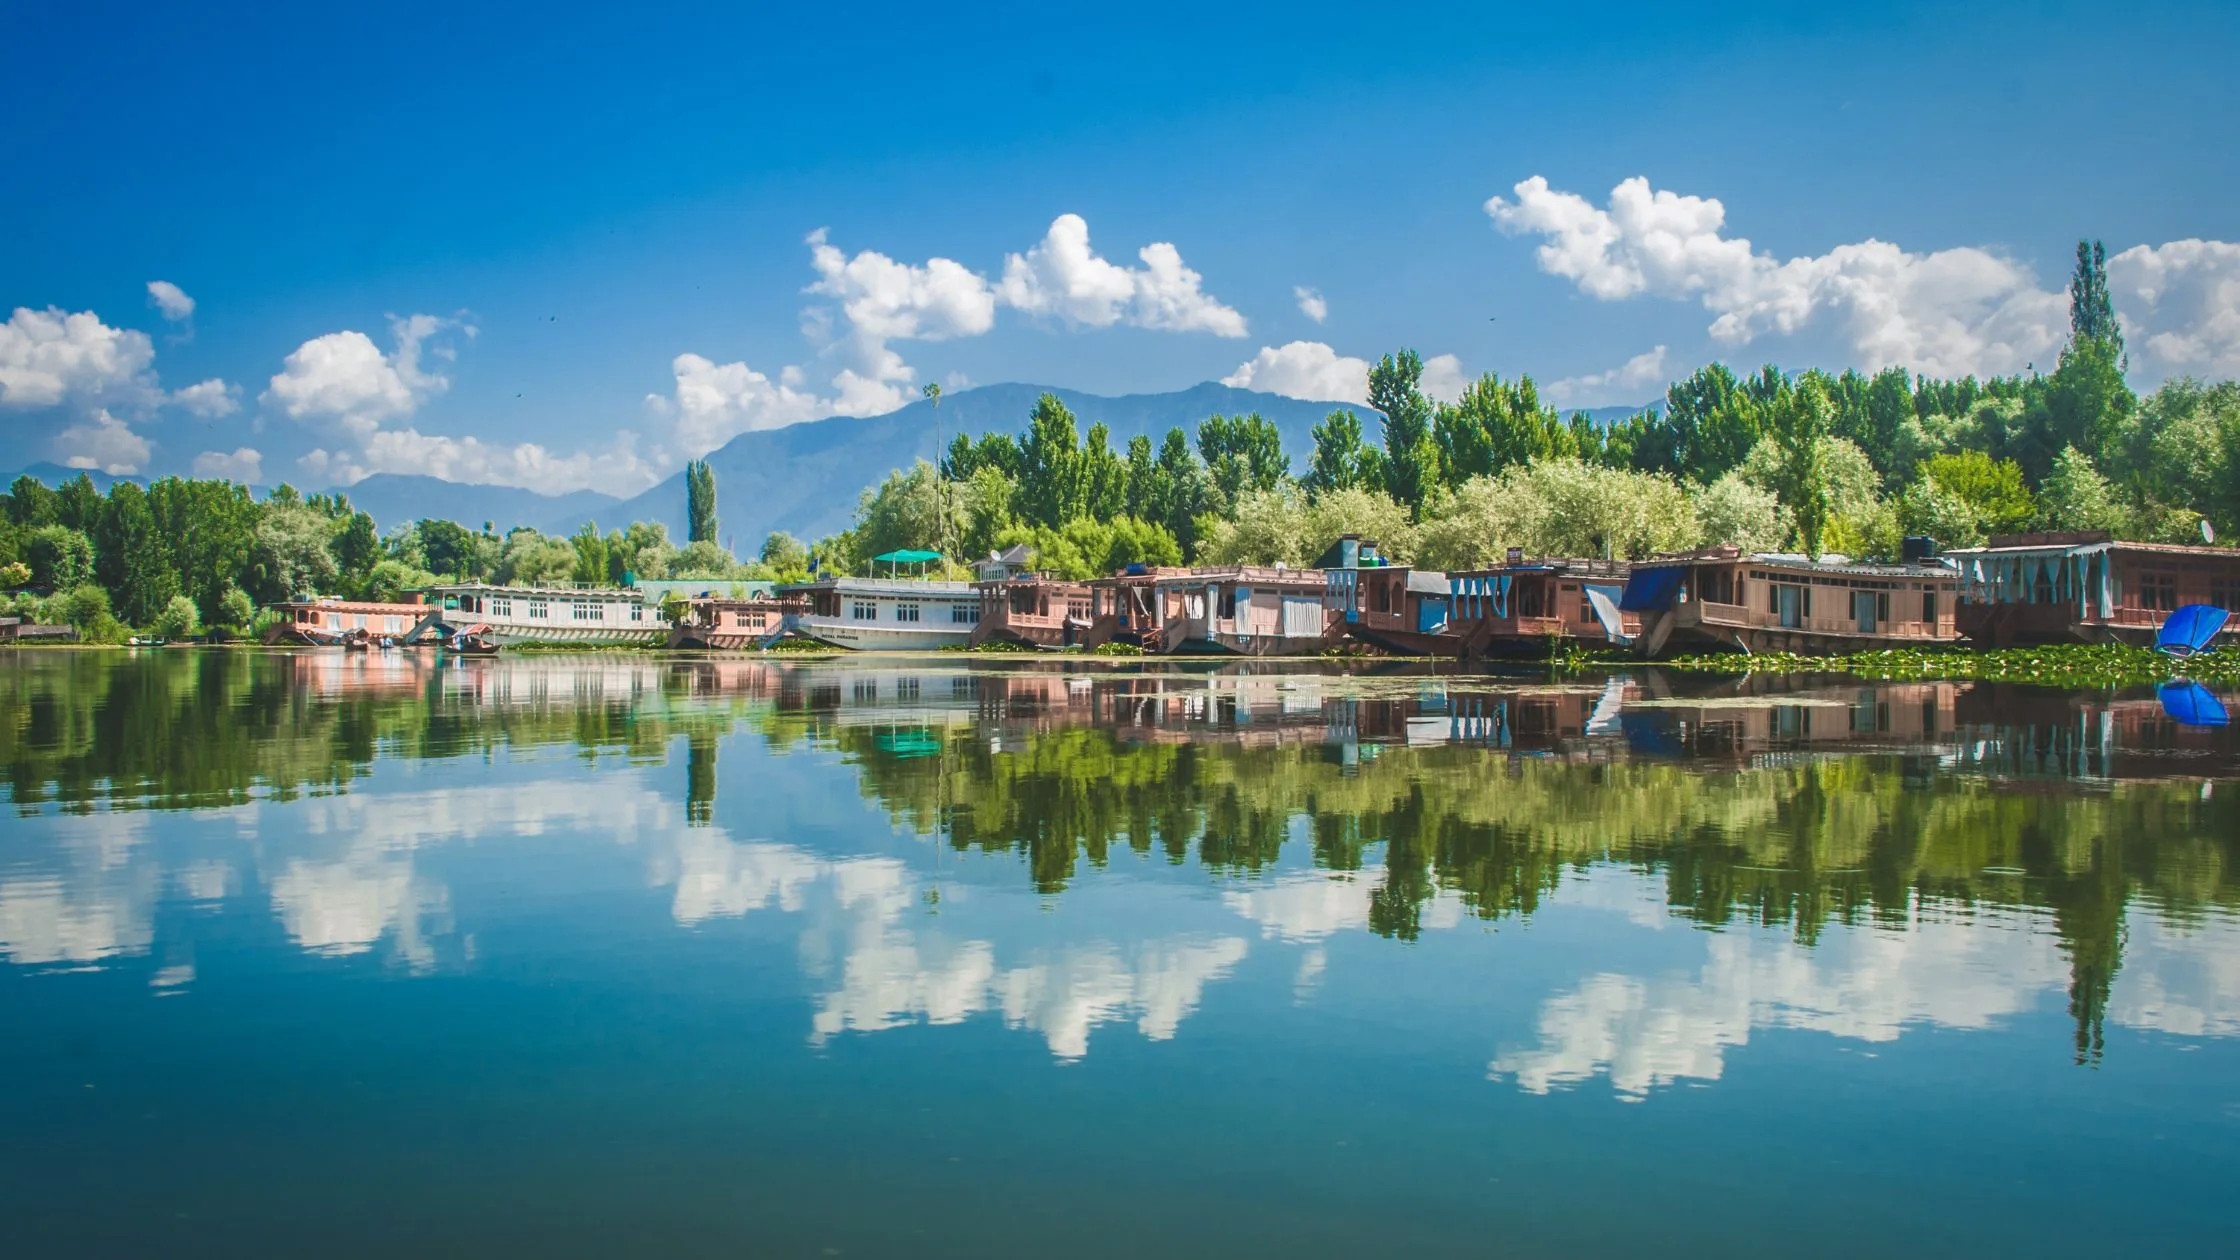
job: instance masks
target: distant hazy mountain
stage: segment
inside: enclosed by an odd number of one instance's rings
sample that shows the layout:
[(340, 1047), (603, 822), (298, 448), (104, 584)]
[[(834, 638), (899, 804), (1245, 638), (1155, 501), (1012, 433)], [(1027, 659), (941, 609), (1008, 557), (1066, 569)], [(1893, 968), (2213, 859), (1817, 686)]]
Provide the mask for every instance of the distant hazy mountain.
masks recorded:
[(553, 497), (522, 488), (449, 482), (428, 476), (384, 473), (370, 476), (342, 489), (354, 506), (373, 515), (384, 533), (393, 526), (424, 518), (451, 519), (474, 529), (489, 520), (500, 534), (517, 525), (527, 525), (550, 533), (565, 534), (573, 531), (586, 521), (595, 521), (605, 530), (630, 519), (615, 512), (616, 497), (587, 489)]
[[(934, 407), (923, 400), (881, 417), (836, 417), (742, 435), (706, 456), (716, 474), (722, 535), (744, 556), (769, 532), (781, 528), (807, 541), (848, 527), (861, 491), (917, 459), (934, 457)], [(1138, 434), (1157, 440), (1176, 425), (1192, 433), (1208, 415), (1258, 412), (1278, 425), (1295, 475), (1304, 475), (1312, 448), (1310, 431), (1329, 411), (1348, 404), (1306, 401), (1208, 383), (1173, 393), (1106, 397), (1028, 384), (994, 384), (944, 396), (938, 416), (942, 438), (998, 431), (1020, 434), (1039, 395), (1052, 392), (1075, 413), (1083, 434), (1098, 420), (1109, 426), (1116, 451)], [(589, 490), (553, 496), (513, 487), (457, 483), (419, 475), (377, 474), (342, 489), (357, 507), (372, 514), (383, 531), (412, 520), (441, 517), (473, 527), (490, 520), (500, 533), (517, 524), (564, 535), (590, 520), (609, 530), (636, 520), (663, 522), (680, 543), (685, 533), (686, 496), (681, 471), (629, 501)], [(79, 470), (42, 462), (21, 470), (52, 485), (76, 476)], [(1588, 408), (1589, 416), (1604, 426), (1636, 414), (1639, 406)], [(1371, 443), (1379, 440), (1378, 415), (1365, 407), (1355, 407)], [(103, 491), (117, 479), (95, 471), (92, 480)]]
[[(848, 527), (861, 490), (919, 458), (934, 457), (934, 408), (922, 400), (887, 415), (868, 419), (838, 418), (743, 434), (706, 457), (716, 475), (722, 536), (742, 555), (755, 548), (769, 531), (782, 529), (808, 540)], [(1107, 424), (1117, 451), (1138, 434), (1157, 440), (1176, 425), (1194, 433), (1197, 425), (1212, 414), (1260, 413), (1279, 427), (1296, 473), (1304, 473), (1312, 445), (1309, 430), (1340, 403), (1310, 402), (1207, 383), (1180, 392), (1110, 398), (1028, 384), (997, 384), (946, 395), (938, 412), (944, 442), (960, 433), (1023, 432), (1037, 398), (1046, 392), (1056, 395), (1076, 416), (1083, 434), (1098, 420)], [(683, 536), (686, 498), (681, 471), (614, 512), (615, 521), (663, 521), (675, 538)], [(1357, 406), (1374, 441), (1376, 414)]]
[(113, 476), (99, 470), (84, 470), (68, 467), (50, 462), (43, 461), (25, 466), (16, 471), (5, 474), (4, 481), (0, 481), (0, 490), (20, 476), (30, 476), (53, 488), (75, 478), (82, 472), (89, 477), (96, 489), (104, 493), (117, 481), (127, 481), (146, 486), (149, 478), (138, 476)]

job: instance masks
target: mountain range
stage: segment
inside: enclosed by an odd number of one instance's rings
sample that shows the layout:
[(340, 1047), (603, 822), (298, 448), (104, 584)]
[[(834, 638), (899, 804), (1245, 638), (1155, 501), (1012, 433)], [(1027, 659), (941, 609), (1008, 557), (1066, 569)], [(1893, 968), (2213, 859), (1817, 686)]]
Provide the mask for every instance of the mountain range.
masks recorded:
[[(944, 443), (959, 433), (1022, 432), (1039, 396), (1052, 393), (1074, 413), (1084, 434), (1093, 423), (1106, 423), (1116, 451), (1140, 434), (1156, 442), (1173, 426), (1192, 432), (1209, 415), (1257, 412), (1277, 425), (1295, 473), (1304, 471), (1312, 450), (1311, 428), (1343, 403), (1307, 401), (1209, 383), (1170, 393), (1107, 397), (1029, 384), (994, 384), (945, 395), (939, 408), (923, 399), (882, 417), (835, 417), (740, 434), (705, 457), (716, 476), (722, 540), (742, 555), (753, 551), (773, 529), (810, 540), (848, 527), (861, 491), (936, 450), (936, 422)], [(514, 487), (450, 482), (427, 476), (381, 473), (340, 488), (385, 531), (410, 520), (444, 517), (474, 527), (488, 520), (501, 532), (519, 524), (562, 535), (591, 521), (608, 530), (633, 521), (659, 521), (680, 541), (685, 535), (686, 497), (682, 470), (629, 500), (587, 490), (554, 496)], [(20, 470), (52, 485), (79, 471), (44, 462)], [(1635, 414), (1639, 407), (1590, 408), (1589, 415), (1604, 424)], [(1376, 413), (1354, 407), (1374, 441)], [(104, 491), (112, 481), (146, 478), (114, 478), (95, 472), (92, 479)]]

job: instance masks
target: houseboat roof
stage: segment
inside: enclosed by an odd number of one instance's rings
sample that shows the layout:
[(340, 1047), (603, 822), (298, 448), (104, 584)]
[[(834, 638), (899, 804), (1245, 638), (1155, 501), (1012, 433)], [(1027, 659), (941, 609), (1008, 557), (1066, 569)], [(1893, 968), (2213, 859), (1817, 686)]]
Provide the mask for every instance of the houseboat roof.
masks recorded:
[(628, 583), (629, 588), (643, 592), (649, 600), (662, 600), (673, 594), (689, 598), (706, 596), (745, 598), (766, 597), (774, 591), (777, 583), (766, 579), (726, 579), (695, 578), (691, 579), (634, 579)]
[(972, 595), (973, 583), (961, 581), (922, 580), (907, 578), (870, 578), (836, 575), (802, 583), (789, 583), (776, 588), (779, 595), (830, 591), (856, 595), (882, 595), (898, 597), (928, 597), (946, 595)]
[(1796, 553), (1743, 553), (1731, 545), (1684, 553), (1668, 554), (1633, 563), (1633, 569), (1667, 568), (1709, 563), (1736, 563), (1820, 574), (1876, 577), (1953, 576), (1955, 569), (1940, 558), (1914, 563), (1897, 563), (1858, 561), (1836, 554), (1826, 555), (1817, 560)]
[[(1479, 568), (1452, 571), (1447, 575), (1452, 578), (1468, 578), (1537, 573), (1550, 573), (1590, 578), (1603, 577), (1622, 580), (1634, 565), (1629, 561), (1552, 557), (1524, 560)], [(1681, 563), (1693, 561), (1668, 561), (1661, 559), (1645, 563)]]
[(277, 601), (269, 606), (278, 609), (301, 609), (310, 608), (347, 613), (402, 613), (416, 615), (426, 612), (428, 607), (423, 603), (411, 601), (357, 601), (321, 596)]
[(645, 592), (639, 588), (618, 588), (583, 585), (523, 586), (481, 582), (436, 583), (413, 592), (423, 594), (485, 593), (504, 596), (570, 599), (597, 598), (643, 601)]
[(2179, 557), (2240, 559), (2240, 549), (2193, 544), (2167, 544), (2114, 539), (2107, 531), (2067, 531), (1994, 535), (1981, 547), (1949, 549), (1947, 555), (1976, 557), (2063, 554), (2079, 555), (2105, 551), (2120, 551)]
[(1323, 570), (1241, 565), (1189, 568), (1162, 568), (1153, 570), (1151, 575), (1159, 585), (1187, 584), (1192, 582), (1233, 580), (1251, 584), (1279, 585), (1293, 583), (1320, 590), (1324, 583)]

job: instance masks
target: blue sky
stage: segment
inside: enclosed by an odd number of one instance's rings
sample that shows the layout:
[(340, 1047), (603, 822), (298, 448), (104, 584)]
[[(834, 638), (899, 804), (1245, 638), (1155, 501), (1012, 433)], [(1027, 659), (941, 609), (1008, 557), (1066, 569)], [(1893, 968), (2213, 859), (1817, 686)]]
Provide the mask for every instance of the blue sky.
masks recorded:
[(1088, 16), (1042, 6), (974, 6), (962, 14), (876, 8), (543, 10), (17, 7), (0, 50), (0, 93), (15, 125), (0, 132), (0, 313), (0, 465), (51, 459), (144, 474), (202, 469), (317, 485), (392, 470), (557, 489), (633, 490), (741, 429), (889, 407), (923, 385), (1023, 380), (1106, 393), (1153, 392), (1220, 378), (1304, 397), (1356, 398), (1362, 360), (1405, 344), (1432, 358), (1441, 389), (1480, 372), (1530, 373), (1571, 405), (1644, 402), (1703, 361), (2002, 372), (2051, 361), (2070, 251), (2081, 234), (2106, 239), (2138, 383), (2240, 370), (2240, 167), (2231, 152), (2240, 20), (2229, 6), (1880, 6), (1869, 12), (1765, 6), (1359, 10), (1136, 5)]

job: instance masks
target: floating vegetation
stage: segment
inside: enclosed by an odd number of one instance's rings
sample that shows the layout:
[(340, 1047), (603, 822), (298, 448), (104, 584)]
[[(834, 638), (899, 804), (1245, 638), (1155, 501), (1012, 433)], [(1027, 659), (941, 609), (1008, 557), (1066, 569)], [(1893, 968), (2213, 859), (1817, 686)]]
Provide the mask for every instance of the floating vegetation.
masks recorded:
[(2229, 649), (2182, 659), (2144, 648), (2119, 645), (2063, 645), (1979, 651), (1964, 649), (1894, 649), (1824, 656), (1788, 653), (1728, 654), (1679, 657), (1661, 663), (1669, 668), (1734, 673), (1839, 673), (1889, 681), (1970, 680), (2034, 684), (2070, 688), (2106, 688), (2154, 684), (2181, 677), (2212, 685), (2240, 686), (2240, 651)]

